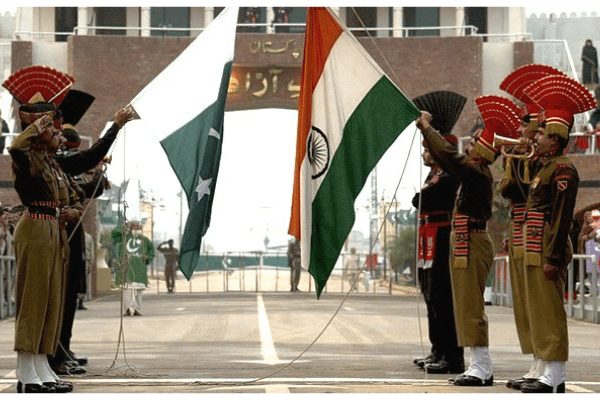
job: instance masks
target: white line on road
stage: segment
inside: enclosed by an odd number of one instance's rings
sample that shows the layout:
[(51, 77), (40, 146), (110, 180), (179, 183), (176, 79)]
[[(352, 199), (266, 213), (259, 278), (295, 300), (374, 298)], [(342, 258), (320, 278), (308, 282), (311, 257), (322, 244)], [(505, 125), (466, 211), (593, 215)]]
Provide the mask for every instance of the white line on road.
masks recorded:
[(261, 294), (258, 294), (257, 299), (258, 322), (261, 342), (261, 351), (263, 358), (266, 363), (271, 363), (276, 364), (280, 361), (277, 355), (274, 345), (267, 313), (265, 308), (263, 299)]
[(576, 385), (568, 384), (566, 385), (566, 389), (567, 389), (575, 393), (595, 393), (594, 391), (586, 389)]
[[(270, 328), (268, 317), (261, 293), (257, 295), (257, 304), (258, 320), (261, 343), (261, 352), (265, 362), (273, 365), (280, 362), (274, 344)], [(283, 385), (274, 385), (276, 386), (271, 388), (267, 387), (267, 393), (289, 393), (289, 389)]]
[[(448, 385), (448, 379), (412, 379), (390, 378), (298, 378), (285, 377), (287, 378), (268, 378), (261, 380), (262, 385), (278, 385), (309, 384), (313, 385), (348, 384), (411, 384), (424, 385), (439, 384)], [(222, 378), (202, 378), (198, 379), (190, 378), (91, 378), (77, 377), (76, 382), (79, 384), (122, 384), (193, 384), (195, 383), (204, 385), (235, 384), (243, 384), (248, 383), (255, 384), (256, 379)], [(594, 381), (587, 382), (577, 381), (566, 385), (567, 389), (585, 390), (578, 385), (591, 386), (599, 386), (600, 382)], [(16, 378), (9, 379), (5, 378), (0, 378), (0, 385), (5, 385), (16, 384)], [(494, 383), (505, 384), (507, 380), (495, 380)]]

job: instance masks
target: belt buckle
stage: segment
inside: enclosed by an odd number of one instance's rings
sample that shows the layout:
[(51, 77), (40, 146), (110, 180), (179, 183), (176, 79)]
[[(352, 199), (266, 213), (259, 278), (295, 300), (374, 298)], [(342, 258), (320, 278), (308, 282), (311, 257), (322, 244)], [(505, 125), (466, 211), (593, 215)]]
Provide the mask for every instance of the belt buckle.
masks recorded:
[(55, 217), (58, 218), (60, 217), (60, 208), (58, 207), (54, 207), (55, 211)]

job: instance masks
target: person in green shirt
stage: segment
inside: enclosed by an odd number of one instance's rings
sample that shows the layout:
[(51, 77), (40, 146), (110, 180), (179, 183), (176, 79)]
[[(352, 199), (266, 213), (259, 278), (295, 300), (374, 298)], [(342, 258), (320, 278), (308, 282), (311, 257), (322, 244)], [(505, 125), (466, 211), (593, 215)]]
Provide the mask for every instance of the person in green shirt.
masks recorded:
[(134, 315), (138, 316), (142, 315), (141, 310), (143, 290), (147, 287), (148, 283), (147, 266), (155, 259), (155, 250), (151, 241), (146, 237), (142, 235), (142, 225), (137, 221), (132, 221), (127, 227), (126, 232), (123, 225), (116, 227), (111, 234), (113, 241), (117, 243), (117, 258), (116, 285), (124, 288), (124, 299), (123, 303), (124, 311), (124, 315)]

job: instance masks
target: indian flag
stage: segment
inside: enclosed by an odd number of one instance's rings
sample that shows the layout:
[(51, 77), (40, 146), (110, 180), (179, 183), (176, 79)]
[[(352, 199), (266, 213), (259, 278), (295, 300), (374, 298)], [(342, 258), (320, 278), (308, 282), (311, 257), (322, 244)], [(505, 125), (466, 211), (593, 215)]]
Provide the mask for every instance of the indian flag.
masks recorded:
[(343, 27), (335, 15), (328, 8), (308, 8), (299, 106), (298, 128), (292, 209), (289, 233), (301, 241), (303, 267), (307, 268), (315, 280), (318, 298), (326, 283), (355, 220), (354, 203), (372, 170), (385, 152), (408, 125), (419, 116), (420, 112), (391, 81), (350, 32)]
[(210, 225), (212, 204), (215, 191), (223, 138), (223, 123), (226, 98), (234, 54), (235, 34), (238, 15), (238, 6), (226, 9), (169, 65), (130, 102), (145, 124), (146, 129), (158, 139), (187, 196), (189, 211), (180, 249), (180, 269), (189, 280), (198, 264), (202, 238)]

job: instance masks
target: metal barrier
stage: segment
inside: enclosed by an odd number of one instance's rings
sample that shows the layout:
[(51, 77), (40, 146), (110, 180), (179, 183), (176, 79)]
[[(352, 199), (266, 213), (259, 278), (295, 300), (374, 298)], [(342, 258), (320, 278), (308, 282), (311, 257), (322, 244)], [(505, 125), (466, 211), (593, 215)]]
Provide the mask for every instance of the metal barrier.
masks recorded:
[[(585, 262), (581, 261), (592, 260), (597, 261), (590, 255), (575, 254), (572, 261), (580, 261), (576, 263), (572, 262), (568, 265), (567, 279), (565, 290), (565, 308), (567, 316), (594, 323), (600, 323), (598, 268), (593, 268), (590, 277), (585, 277)], [(494, 259), (492, 283), (492, 304), (504, 306), (512, 308), (512, 295), (508, 262), (508, 256), (501, 256)], [(579, 282), (575, 282), (574, 264), (577, 264), (578, 272)]]
[[(16, 281), (16, 261), (15, 256), (0, 256), (0, 275), (2, 278), (0, 285), (0, 318), (7, 318), (15, 315), (16, 311), (15, 285)], [(9, 254), (12, 254), (12, 242), (9, 245)]]
[[(186, 283), (182, 274), (178, 272), (175, 287), (175, 291), (182, 291), (207, 293), (214, 292), (289, 292), (291, 288), (291, 270), (287, 265), (287, 252), (231, 252), (229, 253), (203, 253), (199, 264), (191, 279)], [(346, 293), (350, 288), (352, 280), (360, 270), (344, 271), (343, 265), (347, 254), (343, 253), (337, 266), (333, 270), (322, 293)], [(380, 279), (378, 271), (372, 271), (364, 270), (355, 284), (355, 293), (381, 294), (392, 294), (392, 284), (388, 281)], [(301, 292), (314, 292), (314, 285), (312, 276), (303, 268), (298, 286)], [(151, 280), (156, 287), (156, 293), (167, 292), (164, 270), (156, 268), (156, 274)], [(366, 255), (360, 254), (360, 260), (364, 261)], [(181, 289), (182, 284), (187, 289)]]

